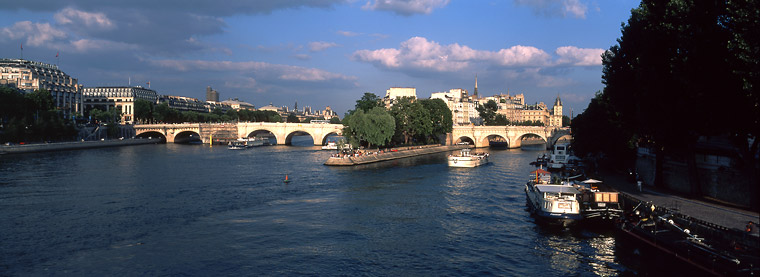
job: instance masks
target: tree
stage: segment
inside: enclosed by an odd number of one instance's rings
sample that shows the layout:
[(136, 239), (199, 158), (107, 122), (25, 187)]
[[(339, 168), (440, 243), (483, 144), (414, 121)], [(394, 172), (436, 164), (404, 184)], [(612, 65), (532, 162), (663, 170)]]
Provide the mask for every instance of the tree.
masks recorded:
[(453, 124), (452, 115), (451, 111), (443, 100), (439, 99), (425, 99), (419, 101), (422, 105), (428, 111), (432, 125), (432, 131), (430, 135), (431, 138), (437, 140), (441, 139), (444, 134), (452, 132), (453, 128)]
[(171, 112), (169, 107), (167, 103), (163, 103), (156, 105), (153, 113), (155, 120), (159, 122), (170, 123), (171, 117)]
[[(630, 167), (635, 157), (635, 152), (632, 138), (633, 136), (632, 130), (624, 128), (617, 115), (610, 105), (604, 94), (598, 91), (584, 112), (575, 117), (572, 121), (571, 126), (572, 133), (574, 138), (572, 143), (575, 154), (581, 157), (598, 155), (603, 153), (609, 157), (612, 162), (619, 167)], [(604, 139), (600, 139), (600, 134), (604, 134)]]
[(148, 122), (153, 119), (153, 103), (143, 99), (139, 99), (134, 102), (134, 113), (135, 121)]
[(381, 101), (382, 99), (376, 95), (372, 93), (368, 92), (365, 92), (361, 99), (360, 99), (356, 101), (355, 110), (359, 110), (360, 109), (364, 111), (365, 113), (374, 108), (375, 107), (381, 107), (383, 106)]
[(344, 118), (343, 122), (345, 126), (343, 130), (344, 135), (352, 146), (356, 148), (366, 142), (369, 149), (372, 145), (382, 146), (389, 143), (394, 134), (395, 128), (395, 122), (393, 118), (384, 108), (378, 107), (374, 107), (369, 112), (365, 113), (362, 109), (358, 109)]
[(341, 121), (339, 117), (337, 116), (333, 116), (335, 117), (331, 117), (329, 121), (331, 125), (332, 124), (341, 124)]
[(237, 111), (233, 109), (229, 109), (225, 114), (230, 120), (231, 121), (235, 121), (239, 120), (239, 115)]
[(564, 115), (562, 117), (562, 127), (570, 127), (571, 123), (571, 119), (568, 116)]
[(496, 114), (494, 119), (493, 121), (493, 125), (496, 126), (505, 126), (509, 124), (510, 123), (509, 121), (504, 114)]
[(290, 113), (287, 118), (287, 123), (299, 123), (298, 117), (293, 113)]
[[(636, 136), (652, 144), (657, 151), (657, 160), (661, 161), (664, 154), (683, 157), (687, 161), (693, 196), (701, 194), (694, 153), (695, 143), (700, 136), (734, 136), (736, 145), (742, 150), (747, 165), (744, 169), (757, 185), (760, 174), (755, 168), (758, 154), (758, 134), (760, 130), (760, 83), (759, 79), (760, 25), (757, 13), (760, 4), (756, 1), (644, 0), (636, 9), (632, 10), (630, 19), (623, 27), (618, 43), (603, 55), (603, 69), (604, 97), (609, 105), (610, 113), (614, 112), (623, 128), (632, 130)], [(662, 174), (661, 162), (657, 162), (655, 183), (660, 185)]]
[[(489, 100), (486, 104), (480, 105), (475, 109), (478, 111), (480, 117), (484, 120), (484, 124), (488, 126), (495, 126), (499, 123), (502, 123), (497, 121), (497, 116), (498, 104), (493, 100)], [(504, 115), (504, 121), (506, 118)], [(505, 126), (508, 123), (504, 123)]]
[(397, 101), (391, 109), (391, 115), (394, 117), (396, 130), (395, 136), (399, 141), (400, 143), (403, 138), (403, 144), (408, 144), (415, 138), (425, 137), (432, 133), (433, 126), (429, 111), (417, 101), (413, 101), (413, 97), (404, 97), (397, 99)]
[(19, 118), (23, 117), (25, 109), (24, 104), (25, 99), (23, 94), (16, 89), (9, 87), (0, 86), (0, 123), (7, 123), (13, 118)]

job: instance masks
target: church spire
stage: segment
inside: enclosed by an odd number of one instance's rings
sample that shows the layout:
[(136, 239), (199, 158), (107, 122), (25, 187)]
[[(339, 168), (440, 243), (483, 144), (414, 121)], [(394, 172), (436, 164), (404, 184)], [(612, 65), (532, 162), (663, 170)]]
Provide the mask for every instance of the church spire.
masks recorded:
[(475, 84), (474, 91), (473, 95), (477, 98), (478, 94), (478, 85), (477, 78), (477, 74), (476, 72), (475, 79)]

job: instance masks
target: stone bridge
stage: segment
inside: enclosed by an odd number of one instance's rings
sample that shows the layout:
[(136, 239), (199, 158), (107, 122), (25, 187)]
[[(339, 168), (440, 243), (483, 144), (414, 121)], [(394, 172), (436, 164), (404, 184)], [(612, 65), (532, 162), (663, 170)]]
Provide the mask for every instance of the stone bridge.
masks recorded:
[(490, 140), (506, 141), (508, 148), (519, 148), (525, 139), (533, 138), (537, 137), (543, 140), (547, 148), (551, 148), (557, 141), (563, 138), (567, 139), (571, 139), (570, 128), (530, 126), (454, 126), (451, 134), (447, 139), (447, 144), (455, 144), (461, 142), (468, 142), (472, 144), (476, 147), (488, 147)]
[(310, 135), (314, 141), (314, 145), (325, 145), (328, 135), (341, 135), (342, 131), (343, 125), (339, 124), (282, 123), (254, 122), (243, 122), (239, 123), (195, 123), (173, 124), (146, 124), (134, 125), (135, 132), (137, 137), (164, 137), (167, 142), (177, 143), (189, 141), (193, 137), (200, 138), (203, 143), (220, 142), (224, 142), (239, 138), (259, 136), (274, 136), (276, 140), (276, 144), (283, 144), (290, 145), (293, 137), (299, 135)]

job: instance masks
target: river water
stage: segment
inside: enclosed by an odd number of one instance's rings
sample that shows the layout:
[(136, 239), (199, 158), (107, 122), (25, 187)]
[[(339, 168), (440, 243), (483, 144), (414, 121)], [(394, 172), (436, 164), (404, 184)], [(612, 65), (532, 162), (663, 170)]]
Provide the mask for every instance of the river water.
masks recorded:
[[(491, 164), (471, 169), (448, 168), (445, 153), (354, 167), (329, 167), (322, 164), (333, 153), (296, 141), (294, 146), (274, 146), (232, 151), (223, 146), (165, 144), (0, 156), (0, 275), (306, 275), (454, 276), (473, 275), (563, 276), (568, 275), (616, 275), (631, 271), (616, 253), (615, 236), (604, 230), (555, 230), (536, 224), (526, 209), (524, 183), (539, 151), (483, 149), (491, 152)], [(286, 174), (291, 182), (283, 183)]]

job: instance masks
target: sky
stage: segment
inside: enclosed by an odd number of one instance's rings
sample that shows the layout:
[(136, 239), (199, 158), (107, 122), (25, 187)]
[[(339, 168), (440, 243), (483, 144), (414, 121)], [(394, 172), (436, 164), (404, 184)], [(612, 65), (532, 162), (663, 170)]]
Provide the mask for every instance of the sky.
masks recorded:
[(524, 94), (527, 104), (543, 102), (551, 106), (558, 94), (562, 99), (566, 115), (582, 113), (596, 92), (603, 89), (601, 54), (617, 43), (622, 25), (639, 2), (627, 0), (245, 0), (213, 1), (187, 0), (69, 0), (65, 1), (26, 0), (4, 2), (0, 7), (0, 58), (22, 58), (56, 65), (86, 87), (136, 85), (149, 86), (160, 94), (187, 96), (205, 100), (206, 87), (210, 86), (219, 92), (221, 100), (236, 98), (259, 107), (267, 105), (309, 107), (321, 111), (328, 105), (342, 117), (366, 91), (383, 97), (389, 87), (415, 87), (419, 98), (429, 98), (432, 93), (463, 87), (472, 94), (477, 74), (479, 95)]

